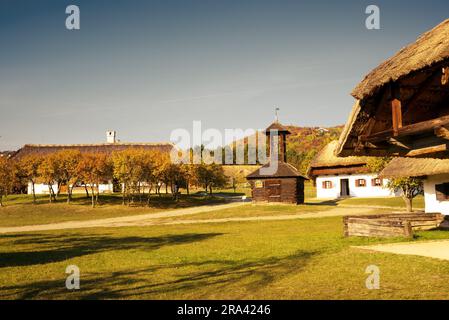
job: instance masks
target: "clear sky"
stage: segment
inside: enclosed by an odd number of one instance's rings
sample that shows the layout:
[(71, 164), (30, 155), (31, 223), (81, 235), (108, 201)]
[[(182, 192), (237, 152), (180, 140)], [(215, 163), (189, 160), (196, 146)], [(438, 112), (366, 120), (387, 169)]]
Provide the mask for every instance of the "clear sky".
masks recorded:
[[(0, 0), (0, 150), (14, 149), (26, 143), (82, 143), (105, 142), (105, 130), (117, 130), (121, 141), (157, 142), (169, 140), (171, 130), (177, 128), (191, 129), (193, 120), (201, 120), (204, 128), (264, 128), (273, 120), (274, 106), (280, 107), (280, 119), (283, 123), (304, 126), (331, 126), (345, 123), (354, 100), (349, 93), (367, 72), (424, 32), (449, 17), (449, 0), (409, 1), (333, 1), (197, 0), (124, 1), (106, 0), (73, 1), (57, 0), (50, 1)], [(66, 5), (77, 4), (81, 12), (81, 30), (70, 31), (65, 28)], [(365, 25), (365, 9), (370, 3), (380, 6), (381, 30), (366, 30)]]

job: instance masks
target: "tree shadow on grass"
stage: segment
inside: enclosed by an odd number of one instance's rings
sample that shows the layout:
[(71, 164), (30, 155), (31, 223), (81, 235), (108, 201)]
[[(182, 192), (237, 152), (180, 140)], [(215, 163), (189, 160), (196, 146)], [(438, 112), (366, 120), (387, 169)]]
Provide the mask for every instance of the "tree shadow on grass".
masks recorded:
[[(35, 251), (22, 251), (0, 252), (0, 268), (7, 267), (27, 266), (57, 262), (77, 257), (109, 250), (130, 250), (134, 249), (151, 250), (155, 250), (164, 246), (190, 243), (209, 239), (223, 234), (220, 233), (188, 233), (190, 234), (170, 235), (166, 235), (158, 237), (113, 237), (105, 235), (92, 236), (80, 235), (75, 234), (70, 236), (66, 236), (38, 235), (34, 234), (14, 241), (13, 244), (32, 244), (38, 246)], [(0, 235), (0, 240), (4, 237)]]
[(314, 202), (307, 201), (304, 203), (305, 205), (316, 206), (337, 206), (341, 199), (332, 199), (330, 200), (326, 200)]
[[(234, 294), (233, 289), (238, 288), (247, 293), (254, 293), (270, 284), (287, 276), (293, 272), (300, 272), (308, 263), (310, 258), (317, 253), (306, 251), (299, 251), (294, 254), (282, 257), (270, 257), (265, 259), (236, 261), (232, 260), (211, 260), (173, 264), (157, 265), (145, 268), (107, 273), (89, 274), (81, 278), (81, 290), (73, 291), (68, 291), (65, 287), (64, 279), (48, 281), (42, 281), (24, 285), (3, 287), (0, 293), (0, 298), (5, 299), (18, 296), (22, 299), (44, 298), (49, 299), (69, 299), (73, 298), (90, 299), (144, 299), (191, 293), (197, 294), (196, 290), (206, 288), (206, 299), (208, 294), (222, 294), (228, 292), (231, 298)], [(160, 280), (163, 276), (169, 274), (169, 280)]]

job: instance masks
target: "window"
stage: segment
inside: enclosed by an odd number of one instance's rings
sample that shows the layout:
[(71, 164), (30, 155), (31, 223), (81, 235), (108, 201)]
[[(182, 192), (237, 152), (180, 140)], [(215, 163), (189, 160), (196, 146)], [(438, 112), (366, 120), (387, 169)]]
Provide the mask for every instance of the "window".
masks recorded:
[(323, 181), (322, 185), (323, 189), (332, 189), (333, 185), (332, 187), (332, 182), (330, 181)]
[(366, 185), (366, 180), (364, 179), (359, 179), (355, 180), (355, 183), (356, 187), (365, 187)]
[(436, 197), (437, 200), (441, 201), (445, 201), (449, 200), (449, 183), (442, 183), (444, 184), (439, 184), (435, 185)]
[(260, 180), (256, 180), (254, 184), (255, 186), (255, 188), (263, 188), (263, 181)]
[(383, 185), (382, 181), (383, 182), (381, 178), (373, 178), (372, 181), (372, 186), (381, 186)]

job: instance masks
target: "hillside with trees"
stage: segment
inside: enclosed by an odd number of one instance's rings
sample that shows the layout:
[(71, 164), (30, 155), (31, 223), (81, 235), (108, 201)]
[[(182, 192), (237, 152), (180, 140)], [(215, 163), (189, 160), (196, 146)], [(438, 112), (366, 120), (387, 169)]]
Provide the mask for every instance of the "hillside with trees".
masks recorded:
[[(285, 127), (292, 133), (287, 136), (287, 161), (298, 169), (302, 174), (306, 174), (308, 166), (316, 154), (327, 144), (331, 141), (338, 139), (343, 128), (343, 125), (332, 127), (299, 127), (291, 125)], [(243, 139), (245, 147), (245, 165), (248, 155), (248, 138)], [(235, 144), (232, 147), (235, 151), (236, 145)], [(235, 160), (235, 152), (234, 150), (234, 162)], [(224, 155), (224, 149), (222, 151)]]
[(308, 127), (286, 126), (291, 133), (287, 139), (287, 161), (296, 167), (301, 173), (305, 174), (310, 163), (314, 156), (327, 144), (331, 141), (338, 139), (343, 128), (343, 125), (339, 126), (331, 127)]

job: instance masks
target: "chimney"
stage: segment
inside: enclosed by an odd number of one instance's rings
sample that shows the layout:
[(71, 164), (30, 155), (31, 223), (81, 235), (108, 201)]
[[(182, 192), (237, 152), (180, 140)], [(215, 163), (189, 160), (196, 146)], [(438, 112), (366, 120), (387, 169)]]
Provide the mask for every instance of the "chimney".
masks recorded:
[(112, 143), (112, 144), (117, 142), (116, 138), (117, 134), (116, 131), (108, 131), (106, 132), (107, 138), (107, 143)]

